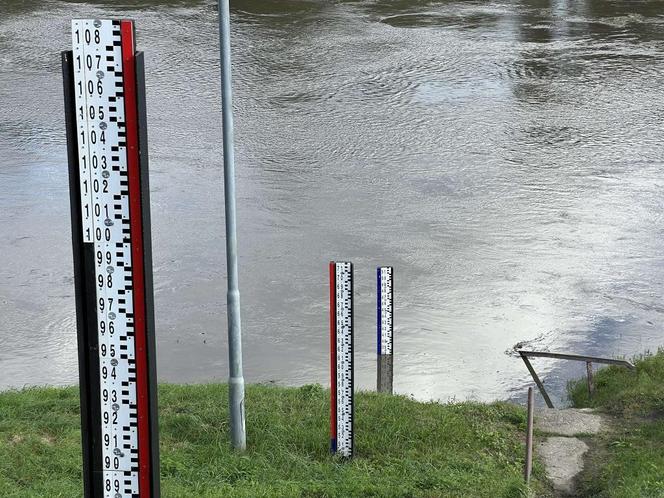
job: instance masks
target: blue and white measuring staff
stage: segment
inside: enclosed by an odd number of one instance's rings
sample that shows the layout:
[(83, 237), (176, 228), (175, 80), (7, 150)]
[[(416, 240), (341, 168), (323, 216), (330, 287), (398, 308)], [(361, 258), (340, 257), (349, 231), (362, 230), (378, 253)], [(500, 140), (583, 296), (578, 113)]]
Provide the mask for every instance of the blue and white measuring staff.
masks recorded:
[(343, 457), (352, 457), (354, 442), (353, 428), (354, 402), (353, 320), (353, 268), (351, 262), (330, 262), (329, 268), (330, 276), (330, 332), (331, 378), (330, 427), (331, 439), (331, 451)]
[(377, 355), (392, 355), (393, 337), (393, 268), (388, 266), (377, 268)]
[(388, 266), (377, 268), (377, 390), (380, 392), (393, 393), (393, 388), (393, 272), (393, 268)]

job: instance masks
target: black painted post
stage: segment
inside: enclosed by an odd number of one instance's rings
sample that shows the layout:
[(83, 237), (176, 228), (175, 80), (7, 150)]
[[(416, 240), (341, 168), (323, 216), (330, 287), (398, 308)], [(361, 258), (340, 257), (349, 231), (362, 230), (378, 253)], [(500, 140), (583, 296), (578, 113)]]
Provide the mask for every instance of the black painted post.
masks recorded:
[(80, 199), (79, 164), (77, 150), (77, 137), (75, 115), (75, 102), (72, 51), (64, 51), (62, 55), (62, 67), (64, 88), (65, 118), (67, 141), (70, 193), (71, 221), (78, 349), (83, 467), (84, 497), (103, 496), (101, 475), (96, 475), (93, 469), (101, 467), (101, 451), (97, 451), (101, 440), (101, 425), (95, 422), (101, 418), (100, 408), (98, 345), (95, 293), (95, 273), (94, 250), (91, 244), (83, 244), (82, 219)]

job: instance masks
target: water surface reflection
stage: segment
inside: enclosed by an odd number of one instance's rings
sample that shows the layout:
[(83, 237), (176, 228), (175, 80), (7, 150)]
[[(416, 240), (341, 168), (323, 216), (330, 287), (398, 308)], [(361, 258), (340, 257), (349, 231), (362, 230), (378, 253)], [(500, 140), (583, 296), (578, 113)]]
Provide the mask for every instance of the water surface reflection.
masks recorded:
[[(662, 321), (662, 103), (662, 2), (517, 0), (504, 2), (340, 2), (243, 0), (232, 3), (241, 272), (246, 375), (250, 382), (273, 380), (290, 384), (327, 381), (326, 262), (331, 259), (352, 259), (356, 267), (357, 378), (360, 388), (374, 384), (374, 266), (389, 263), (396, 267), (396, 390), (423, 398), (492, 399), (521, 394), (528, 377), (520, 361), (503, 353), (516, 342), (539, 338), (535, 346), (600, 355), (632, 355), (660, 344)], [(153, 198), (153, 236), (160, 376), (169, 381), (201, 381), (226, 377), (223, 216), (215, 1), (68, 2), (11, 0), (0, 5), (0, 249), (0, 387), (76, 381), (76, 358), (69, 236), (67, 179), (58, 52), (67, 46), (70, 17), (128, 16), (137, 19), (139, 46), (146, 52)], [(547, 380), (560, 395), (572, 371), (557, 362), (540, 364)]]

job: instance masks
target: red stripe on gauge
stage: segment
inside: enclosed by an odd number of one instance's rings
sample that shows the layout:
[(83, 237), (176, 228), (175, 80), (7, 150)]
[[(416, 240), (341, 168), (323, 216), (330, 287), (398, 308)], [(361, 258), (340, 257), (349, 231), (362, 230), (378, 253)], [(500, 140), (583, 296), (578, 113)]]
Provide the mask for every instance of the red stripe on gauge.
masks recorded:
[(330, 424), (331, 450), (336, 453), (337, 424), (336, 415), (337, 410), (336, 403), (336, 385), (337, 381), (336, 376), (336, 266), (334, 262), (329, 262), (330, 293), (330, 373), (331, 377), (330, 390)]
[(141, 498), (150, 498), (150, 458), (148, 384), (145, 293), (141, 196), (136, 87), (134, 33), (134, 21), (122, 20), (120, 24), (121, 29), (122, 55), (124, 79), (124, 97), (126, 132), (126, 142), (131, 240), (133, 298), (135, 342), (138, 440), (139, 494)]

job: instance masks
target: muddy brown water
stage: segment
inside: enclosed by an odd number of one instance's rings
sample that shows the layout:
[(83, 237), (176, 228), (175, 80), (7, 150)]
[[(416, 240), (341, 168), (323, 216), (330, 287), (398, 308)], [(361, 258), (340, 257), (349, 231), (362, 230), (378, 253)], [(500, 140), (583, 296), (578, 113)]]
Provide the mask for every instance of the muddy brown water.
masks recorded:
[[(243, 0), (232, 5), (240, 269), (247, 382), (327, 383), (327, 261), (353, 260), (356, 270), (356, 377), (359, 388), (372, 388), (375, 381), (375, 266), (388, 263), (395, 267), (395, 391), (426, 399), (497, 399), (525, 393), (528, 375), (520, 360), (503, 353), (517, 342), (535, 340), (531, 347), (599, 355), (632, 355), (661, 345), (664, 307), (663, 135), (664, 1), (542, 0), (471, 2), (324, 2)], [(70, 18), (128, 17), (136, 20), (139, 48), (146, 52), (159, 377), (166, 381), (193, 382), (226, 379), (225, 271), (216, 2), (76, 2), (3, 0), (0, 11), (0, 388), (77, 382), (77, 365), (65, 143), (59, 52), (68, 48)], [(583, 366), (535, 360), (547, 383), (561, 396), (567, 379), (583, 372)]]

